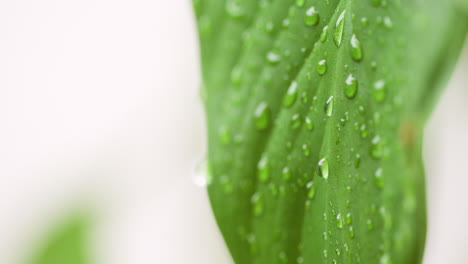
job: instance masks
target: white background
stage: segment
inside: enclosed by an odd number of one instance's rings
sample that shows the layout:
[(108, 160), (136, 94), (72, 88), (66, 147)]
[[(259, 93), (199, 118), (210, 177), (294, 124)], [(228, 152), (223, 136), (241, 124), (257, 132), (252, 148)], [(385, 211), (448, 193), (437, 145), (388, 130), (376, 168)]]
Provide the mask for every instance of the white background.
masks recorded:
[[(127, 0), (42, 0), (0, 0), (0, 263), (19, 264), (48, 230), (77, 208), (92, 206), (97, 222), (91, 246), (99, 264), (143, 264), (230, 263), (229, 257), (214, 223), (204, 190), (194, 185), (191, 178), (196, 161), (202, 158), (206, 141), (202, 108), (198, 99), (199, 75), (196, 34), (189, 1)], [(468, 263), (466, 248), (468, 206), (466, 157), (468, 126), (466, 121), (468, 93), (468, 50), (462, 60), (428, 128), (426, 150), (430, 203), (430, 225), (426, 264)]]

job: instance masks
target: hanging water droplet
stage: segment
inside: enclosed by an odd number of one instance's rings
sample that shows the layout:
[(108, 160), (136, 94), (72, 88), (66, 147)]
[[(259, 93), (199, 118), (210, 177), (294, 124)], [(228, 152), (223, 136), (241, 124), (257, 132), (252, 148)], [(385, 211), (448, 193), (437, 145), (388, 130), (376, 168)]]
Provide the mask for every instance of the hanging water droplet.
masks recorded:
[(304, 19), (305, 24), (308, 26), (313, 26), (318, 24), (319, 22), (319, 13), (316, 9), (315, 7), (310, 7), (306, 12)]
[(299, 128), (301, 125), (301, 119), (299, 114), (296, 114), (292, 116), (291, 121), (291, 127), (293, 130)]
[(324, 75), (326, 73), (327, 69), (327, 64), (326, 60), (320, 60), (317, 65), (317, 68), (316, 69), (319, 75)]
[(283, 179), (287, 181), (291, 179), (291, 173), (289, 168), (288, 167), (284, 167), (282, 171), (282, 173)]
[(268, 52), (267, 55), (267, 60), (269, 63), (274, 65), (279, 63), (281, 60), (281, 56), (278, 54), (274, 52)]
[(375, 173), (374, 175), (375, 177), (375, 182), (378, 187), (382, 189), (384, 187), (384, 183), (383, 172), (382, 168), (378, 168)]
[(306, 126), (309, 131), (311, 131), (315, 128), (314, 127), (312, 120), (308, 117), (306, 117), (305, 122), (306, 122)]
[(386, 84), (384, 80), (379, 80), (375, 82), (373, 88), (373, 95), (374, 99), (378, 102), (380, 102), (384, 101), (386, 94)]
[(283, 106), (287, 107), (288, 108), (292, 106), (295, 102), (297, 98), (297, 91), (298, 83), (295, 81), (293, 81), (290, 86), (284, 98), (283, 102)]
[(347, 98), (352, 99), (356, 96), (358, 88), (358, 82), (355, 77), (351, 74), (350, 74), (346, 80), (345, 83), (345, 94)]
[(361, 44), (355, 34), (353, 34), (351, 38), (350, 44), (350, 48), (351, 56), (353, 59), (353, 60), (358, 61), (358, 62), (362, 60), (363, 54)]
[(306, 188), (307, 186), (308, 192), (308, 198), (313, 199), (314, 199), (316, 192), (316, 190), (314, 182), (310, 181), (312, 182), (307, 183)]
[(332, 95), (327, 101), (325, 105), (325, 108), (324, 108), (326, 115), (330, 117), (333, 113), (334, 103), (334, 98)]
[(324, 27), (321, 34), (320, 39), (320, 40), (322, 43), (326, 41), (328, 34), (328, 30), (329, 26), (328, 25)]
[(270, 176), (270, 171), (268, 162), (268, 158), (265, 156), (263, 156), (259, 162), (257, 166), (258, 172), (258, 176), (260, 180), (260, 181), (264, 182), (268, 181), (268, 180)]
[(344, 10), (340, 15), (337, 20), (335, 25), (334, 40), (337, 47), (340, 47), (342, 41), (344, 30), (345, 18), (346, 10)]
[(338, 214), (336, 218), (336, 224), (337, 228), (342, 229), (343, 227), (343, 220), (341, 214)]
[(264, 130), (268, 128), (270, 121), (270, 110), (268, 106), (265, 102), (261, 102), (256, 109), (255, 114), (255, 125), (258, 130)]
[(325, 179), (328, 179), (329, 175), (329, 166), (328, 162), (326, 158), (322, 158), (318, 163), (319, 173), (319, 175)]

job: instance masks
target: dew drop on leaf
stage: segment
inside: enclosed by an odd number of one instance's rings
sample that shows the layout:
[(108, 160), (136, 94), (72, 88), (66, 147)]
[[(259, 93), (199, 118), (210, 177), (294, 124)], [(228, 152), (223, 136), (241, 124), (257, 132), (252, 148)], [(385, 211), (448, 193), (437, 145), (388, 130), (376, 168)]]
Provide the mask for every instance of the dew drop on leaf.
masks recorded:
[(309, 148), (307, 144), (303, 144), (302, 147), (303, 154), (306, 156), (309, 156), (310, 154), (310, 152)]
[(224, 126), (220, 128), (219, 134), (219, 138), (220, 142), (222, 145), (226, 145), (230, 144), (232, 136), (230, 131), (226, 126), (225, 128)]
[(306, 126), (309, 131), (311, 131), (315, 128), (314, 127), (312, 120), (308, 117), (306, 117), (305, 120)]
[(290, 167), (284, 167), (282, 171), (282, 175), (283, 179), (287, 181), (291, 179), (291, 172), (289, 168)]
[(260, 160), (257, 166), (258, 172), (258, 176), (260, 180), (260, 181), (264, 182), (268, 181), (268, 180), (270, 176), (270, 171), (269, 167), (268, 158), (265, 156), (263, 156)]
[(281, 56), (278, 54), (274, 52), (268, 52), (267, 57), (268, 64), (269, 63), (273, 65), (278, 64), (281, 60)]
[(263, 102), (259, 104), (255, 111), (255, 125), (258, 130), (264, 130), (268, 128), (270, 121), (270, 110), (268, 106), (265, 102)]
[(329, 166), (328, 162), (326, 158), (322, 158), (318, 163), (319, 173), (319, 175), (325, 179), (328, 179), (329, 175)]
[(343, 220), (341, 214), (338, 214), (336, 217), (336, 224), (337, 228), (342, 229), (343, 227)]
[(295, 81), (293, 82), (292, 82), (284, 98), (283, 102), (283, 106), (289, 108), (287, 107), (291, 107), (295, 102), (297, 98), (297, 89), (298, 85), (296, 81)]
[(353, 34), (350, 41), (350, 51), (352, 59), (359, 62), (360, 61), (362, 60), (363, 54), (361, 44), (355, 34)]
[(373, 90), (372, 93), (374, 98), (377, 102), (381, 102), (384, 101), (386, 94), (386, 84), (384, 80), (379, 80), (375, 82), (373, 86)]
[(352, 99), (356, 96), (358, 88), (358, 82), (356, 78), (351, 74), (350, 74), (346, 80), (345, 83), (345, 87), (344, 91), (347, 98)]
[(342, 41), (344, 30), (345, 18), (346, 10), (344, 10), (340, 15), (337, 20), (335, 25), (334, 40), (337, 47), (340, 47)]
[(375, 177), (375, 181), (376, 185), (380, 188), (383, 188), (384, 187), (384, 183), (383, 172), (382, 168), (378, 168), (375, 173), (374, 175)]
[(328, 29), (329, 29), (328, 25), (324, 27), (321, 34), (320, 39), (320, 40), (322, 43), (326, 41), (328, 34)]
[(307, 26), (313, 26), (318, 24), (319, 22), (320, 16), (319, 18), (319, 13), (316, 9), (315, 7), (310, 7), (306, 12), (304, 19), (304, 21)]
[(330, 117), (333, 113), (334, 103), (334, 98), (332, 95), (327, 101), (325, 105), (325, 106), (324, 110), (326, 115)]
[(301, 124), (301, 119), (299, 114), (294, 114), (291, 119), (291, 127), (293, 130), (299, 128)]
[(305, 0), (296, 0), (296, 6), (299, 7), (303, 7), (305, 3)]
[(314, 182), (310, 181), (312, 182), (307, 183), (306, 188), (307, 186), (308, 192), (308, 198), (313, 199), (314, 199), (316, 192), (316, 190)]
[(257, 216), (261, 215), (263, 212), (264, 207), (263, 202), (262, 196), (257, 191), (251, 198), (251, 202), (253, 205), (253, 207), (254, 215)]
[(320, 75), (324, 75), (326, 73), (327, 69), (327, 64), (326, 60), (320, 60), (317, 65), (317, 68), (316, 69), (318, 74)]

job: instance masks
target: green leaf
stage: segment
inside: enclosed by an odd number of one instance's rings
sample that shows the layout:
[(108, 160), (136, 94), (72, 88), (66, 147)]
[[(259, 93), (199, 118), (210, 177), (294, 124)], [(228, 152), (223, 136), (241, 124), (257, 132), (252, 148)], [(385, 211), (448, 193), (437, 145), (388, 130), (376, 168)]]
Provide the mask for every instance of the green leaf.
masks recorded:
[(423, 254), (426, 228), (425, 184), (421, 148), (424, 124), (457, 58), (468, 28), (468, 16), (462, 0), (314, 0), (194, 0), (201, 45), (203, 91), (208, 123), (208, 157), (210, 168), (208, 191), (216, 219), (235, 262), (240, 264), (303, 263), (420, 263)]
[(89, 239), (88, 235), (89, 229), (89, 222), (87, 218), (81, 215), (71, 218), (71, 219), (55, 230), (53, 232), (47, 239), (45, 239), (42, 246), (28, 263), (33, 264), (90, 264), (91, 262), (88, 248), (89, 244)]

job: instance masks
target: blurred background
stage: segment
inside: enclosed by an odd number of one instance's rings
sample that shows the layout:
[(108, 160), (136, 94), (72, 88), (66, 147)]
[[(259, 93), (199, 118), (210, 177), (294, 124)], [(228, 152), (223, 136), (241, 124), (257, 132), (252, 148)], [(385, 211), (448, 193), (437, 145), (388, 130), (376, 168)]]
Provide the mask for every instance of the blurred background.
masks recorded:
[[(45, 241), (51, 232), (77, 215), (89, 216), (90, 229), (86, 244), (95, 264), (195, 263), (206, 264), (232, 263), (214, 222), (204, 188), (196, 185), (200, 180), (196, 167), (203, 158), (206, 144), (203, 111), (198, 95), (200, 83), (196, 33), (189, 1), (113, 0), (88, 0), (74, 1), (52, 0), (2, 0), (0, 6), (0, 263), (23, 264)], [(428, 126), (425, 142), (430, 219), (425, 264), (468, 263), (466, 248), (468, 213), (468, 170), (465, 162), (468, 145), (468, 104), (468, 46)]]

